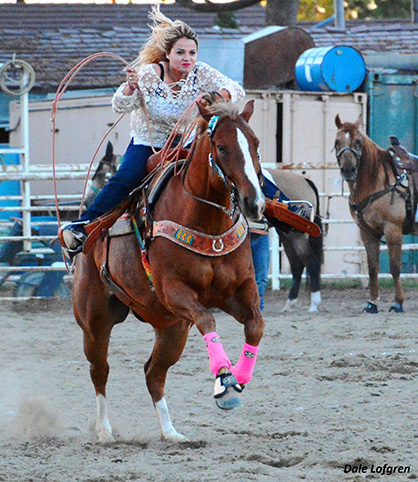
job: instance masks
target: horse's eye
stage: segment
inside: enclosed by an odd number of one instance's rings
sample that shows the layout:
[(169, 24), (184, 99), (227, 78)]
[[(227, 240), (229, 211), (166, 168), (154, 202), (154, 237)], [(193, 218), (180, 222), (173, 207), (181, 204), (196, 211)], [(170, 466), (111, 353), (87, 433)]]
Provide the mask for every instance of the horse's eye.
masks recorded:
[(225, 147), (221, 145), (217, 145), (217, 149), (219, 154), (222, 155), (228, 154), (227, 153), (227, 148), (225, 148)]

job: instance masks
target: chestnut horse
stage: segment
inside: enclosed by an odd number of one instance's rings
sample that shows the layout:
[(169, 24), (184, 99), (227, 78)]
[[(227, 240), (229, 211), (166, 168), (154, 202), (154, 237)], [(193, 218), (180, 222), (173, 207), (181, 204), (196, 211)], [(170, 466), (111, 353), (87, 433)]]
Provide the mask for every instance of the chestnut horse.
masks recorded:
[[(185, 438), (173, 427), (164, 394), (167, 370), (179, 360), (187, 340), (189, 330), (195, 324), (206, 343), (210, 370), (215, 376), (215, 399), (218, 407), (225, 409), (233, 408), (241, 403), (239, 396), (243, 386), (251, 380), (259, 344), (263, 334), (264, 324), (260, 311), (246, 223), (244, 219), (260, 220), (264, 207), (264, 198), (260, 188), (261, 170), (258, 158), (258, 140), (248, 123), (253, 111), (253, 101), (249, 101), (240, 115), (230, 103), (218, 102), (207, 108), (198, 105), (201, 116), (197, 124), (196, 143), (185, 169), (171, 177), (152, 211), (153, 226), (146, 225), (152, 232), (147, 252), (152, 281), (148, 277), (135, 234), (110, 238), (103, 236), (96, 241), (88, 252), (77, 256), (73, 284), (74, 314), (84, 333), (84, 352), (90, 364), (90, 374), (95, 388), (97, 409), (96, 432), (99, 441), (112, 440), (112, 430), (109, 421), (106, 397), (106, 387), (109, 371), (107, 357), (109, 341), (113, 326), (125, 320), (131, 308), (135, 317), (154, 326), (156, 339), (151, 355), (144, 367), (147, 387), (155, 407), (163, 440), (181, 441)], [(216, 332), (216, 321), (210, 309), (216, 307), (231, 315), (244, 326), (245, 343), (237, 364), (232, 366)], [(168, 236), (170, 226), (175, 226), (175, 236)], [(206, 247), (206, 253), (199, 251), (199, 243)], [(157, 226), (165, 228), (158, 233)], [(107, 276), (102, 275), (105, 266)]]
[(351, 215), (360, 229), (360, 235), (366, 249), (368, 265), (370, 289), (370, 299), (363, 311), (370, 313), (378, 313), (377, 303), (379, 294), (378, 280), (380, 247), (381, 238), (385, 237), (388, 248), (390, 264), (390, 272), (392, 276), (395, 288), (395, 299), (388, 311), (403, 312), (404, 296), (400, 277), (403, 234), (418, 234), (417, 224), (414, 225), (415, 195), (414, 191), (403, 185), (403, 181), (397, 174), (391, 152), (381, 148), (360, 130), (361, 118), (355, 123), (342, 122), (338, 114), (335, 121), (338, 130), (335, 143), (336, 155), (342, 178), (348, 183), (350, 194), (349, 200)]

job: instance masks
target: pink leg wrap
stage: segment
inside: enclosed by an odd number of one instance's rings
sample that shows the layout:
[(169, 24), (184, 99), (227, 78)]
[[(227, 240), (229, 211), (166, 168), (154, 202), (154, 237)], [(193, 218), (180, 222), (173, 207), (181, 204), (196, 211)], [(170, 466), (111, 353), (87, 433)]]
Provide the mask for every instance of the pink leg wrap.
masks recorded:
[(219, 335), (215, 332), (211, 332), (203, 337), (205, 339), (210, 361), (210, 370), (213, 374), (217, 375), (220, 368), (227, 367), (230, 371), (231, 367), (231, 363), (221, 343)]
[(232, 367), (232, 372), (236, 379), (238, 383), (243, 384), (248, 383), (252, 378), (254, 368), (256, 361), (259, 348), (258, 346), (254, 346), (244, 343), (243, 347), (238, 363)]

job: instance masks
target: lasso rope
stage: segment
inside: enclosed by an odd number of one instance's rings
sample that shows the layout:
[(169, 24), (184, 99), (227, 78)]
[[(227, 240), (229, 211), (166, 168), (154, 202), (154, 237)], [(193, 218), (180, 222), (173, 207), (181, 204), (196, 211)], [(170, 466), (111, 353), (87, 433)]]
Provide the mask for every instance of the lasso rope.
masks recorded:
[[(82, 68), (91, 62), (100, 58), (106, 57), (115, 59), (120, 61), (126, 66), (128, 71), (134, 69), (127, 61), (117, 54), (110, 52), (100, 52), (87, 57), (74, 66), (66, 75), (61, 82), (56, 92), (55, 98), (52, 104), (51, 113), (51, 121), (53, 125), (52, 154), (53, 179), (55, 203), (58, 227), (59, 230), (61, 225), (56, 174), (56, 118), (58, 111), (58, 104), (64, 94), (72, 81)], [(195, 100), (181, 116), (160, 152), (161, 162), (161, 166), (167, 162), (176, 161), (176, 170), (181, 150), (194, 131), (194, 123), (189, 121), (196, 104)], [(102, 145), (113, 128), (121, 121), (125, 114), (122, 114), (108, 130), (98, 146), (89, 165), (85, 181), (79, 212), (79, 217), (81, 214), (90, 175), (93, 164)], [(145, 112), (151, 147), (154, 153), (158, 153), (153, 145), (148, 112), (144, 103), (143, 108)], [(174, 147), (171, 146), (183, 127), (183, 132), (179, 143)], [(64, 261), (68, 272), (69, 271), (66, 257), (63, 255)], [(138, 84), (135, 86), (141, 96), (142, 94)], [(193, 149), (191, 148), (186, 160), (188, 160)], [(194, 145), (196, 139), (194, 139), (192, 146)]]

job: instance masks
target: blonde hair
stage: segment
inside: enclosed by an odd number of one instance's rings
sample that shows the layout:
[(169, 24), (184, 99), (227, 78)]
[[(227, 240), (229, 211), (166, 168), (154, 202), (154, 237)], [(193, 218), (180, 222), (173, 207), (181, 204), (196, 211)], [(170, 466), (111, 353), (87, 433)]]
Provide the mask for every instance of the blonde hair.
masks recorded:
[(162, 13), (158, 4), (152, 7), (152, 9), (148, 16), (154, 23), (148, 26), (153, 30), (151, 35), (139, 52), (138, 56), (132, 64), (136, 69), (145, 64), (151, 64), (166, 60), (166, 56), (171, 50), (176, 42), (181, 38), (187, 38), (193, 40), (198, 48), (198, 40), (197, 35), (192, 28), (188, 26), (185, 22), (178, 20), (173, 21)]

